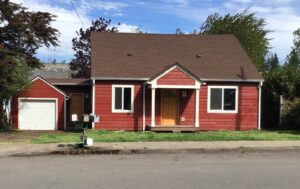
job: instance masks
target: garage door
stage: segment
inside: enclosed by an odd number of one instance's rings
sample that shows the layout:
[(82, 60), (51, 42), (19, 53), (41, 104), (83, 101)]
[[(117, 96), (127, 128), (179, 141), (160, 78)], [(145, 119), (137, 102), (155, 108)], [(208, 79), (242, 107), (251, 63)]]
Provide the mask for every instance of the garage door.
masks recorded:
[(19, 106), (19, 129), (22, 130), (55, 130), (56, 126), (56, 101), (54, 100), (21, 100)]

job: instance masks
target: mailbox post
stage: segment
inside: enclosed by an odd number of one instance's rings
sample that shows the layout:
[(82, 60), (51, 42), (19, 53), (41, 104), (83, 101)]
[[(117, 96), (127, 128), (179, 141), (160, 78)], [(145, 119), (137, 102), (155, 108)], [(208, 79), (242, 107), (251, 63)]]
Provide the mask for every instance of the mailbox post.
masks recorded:
[[(86, 134), (88, 127), (88, 123), (90, 123), (94, 122), (98, 123), (100, 119), (99, 116), (100, 115), (90, 114), (83, 114), (82, 117), (83, 122), (82, 126), (83, 124), (82, 132), (80, 137), (81, 141), (81, 144), (77, 145), (77, 147), (81, 148), (88, 147), (93, 145), (93, 139), (91, 138), (87, 138)], [(72, 117), (73, 119), (73, 114)]]

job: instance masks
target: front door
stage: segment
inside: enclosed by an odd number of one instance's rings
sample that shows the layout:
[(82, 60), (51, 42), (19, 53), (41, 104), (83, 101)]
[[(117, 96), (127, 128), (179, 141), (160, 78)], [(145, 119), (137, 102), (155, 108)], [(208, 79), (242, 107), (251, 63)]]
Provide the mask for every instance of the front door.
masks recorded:
[(178, 116), (178, 90), (174, 89), (162, 90), (161, 99), (161, 124), (164, 125), (175, 125), (177, 124)]
[(75, 114), (77, 114), (78, 118), (78, 121), (81, 121), (82, 120), (83, 108), (83, 94), (71, 94), (70, 103), (70, 115)]

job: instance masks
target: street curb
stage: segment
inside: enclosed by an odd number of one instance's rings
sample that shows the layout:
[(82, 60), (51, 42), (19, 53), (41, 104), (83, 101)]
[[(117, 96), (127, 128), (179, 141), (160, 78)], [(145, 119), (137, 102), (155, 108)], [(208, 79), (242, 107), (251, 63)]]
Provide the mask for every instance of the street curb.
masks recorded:
[(178, 149), (150, 149), (146, 148), (142, 149), (109, 149), (99, 148), (73, 149), (62, 150), (44, 151), (38, 151), (22, 153), (23, 152), (7, 155), (13, 157), (25, 157), (38, 156), (61, 155), (113, 155), (122, 154), (126, 155), (133, 154), (177, 154), (192, 153), (196, 154), (201, 153), (237, 153), (241, 154), (246, 153), (256, 153), (271, 152), (275, 152), (300, 151), (300, 147), (264, 147), (260, 148), (254, 147), (244, 147), (243, 146), (236, 148), (202, 148), (194, 149), (196, 148)]

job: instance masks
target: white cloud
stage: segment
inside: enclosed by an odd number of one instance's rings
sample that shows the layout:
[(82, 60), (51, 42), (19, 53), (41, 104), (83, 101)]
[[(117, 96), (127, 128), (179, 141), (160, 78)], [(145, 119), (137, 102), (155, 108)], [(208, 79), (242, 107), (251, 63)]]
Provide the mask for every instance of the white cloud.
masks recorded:
[(136, 33), (134, 32), (141, 27), (134, 25), (123, 24), (119, 24), (121, 25), (117, 26), (118, 31), (122, 33)]
[[(37, 54), (38, 57), (45, 61), (50, 60), (55, 58), (58, 60), (64, 60), (68, 61), (73, 58), (74, 51), (72, 49), (72, 38), (76, 37), (76, 33), (82, 26), (80, 22), (78, 17), (73, 9), (68, 9), (60, 7), (54, 4), (49, 3), (49, 4), (44, 1), (42, 3), (37, 0), (11, 0), (16, 3), (21, 3), (30, 10), (35, 11), (42, 11), (49, 12), (57, 16), (56, 21), (51, 24), (54, 28), (58, 29), (60, 33), (59, 42), (60, 40), (60, 46), (56, 47), (49, 47), (51, 48), (42, 47), (38, 49)], [(85, 0), (81, 0), (80, 3), (82, 3), (80, 7), (86, 7), (85, 13), (81, 12), (80, 17), (86, 27), (90, 25), (93, 18), (88, 16), (88, 9), (93, 9), (93, 6), (98, 6), (97, 10), (101, 9), (106, 10), (118, 10), (126, 5), (125, 4), (111, 3), (105, 3), (98, 1), (90, 1), (90, 3), (85, 3)], [(136, 28), (138, 28), (138, 26), (122, 24), (119, 28), (120, 32), (132, 32)], [(117, 12), (115, 16), (122, 16), (122, 13)], [(94, 2), (94, 5), (89, 4)]]
[(180, 7), (184, 7), (188, 6), (190, 2), (188, 1), (190, 0), (165, 0), (166, 3), (179, 5)]
[(79, 4), (79, 8), (81, 12), (88, 12), (92, 10), (99, 10), (112, 11), (110, 10), (118, 11), (127, 6), (127, 4), (119, 2), (111, 2), (95, 0), (80, 0), (78, 4)]

